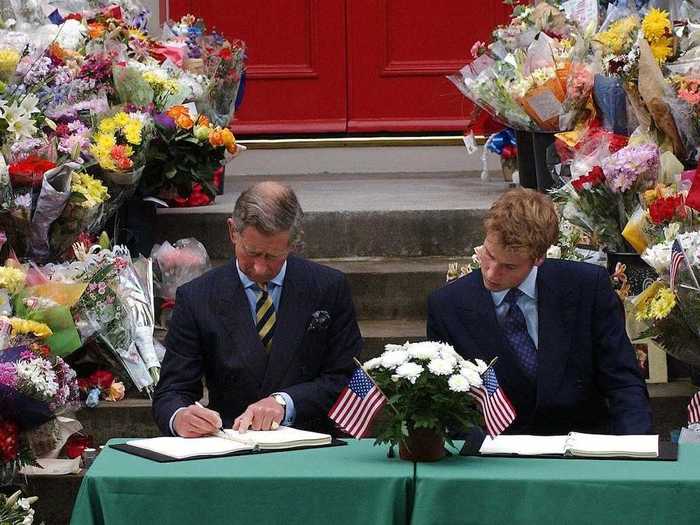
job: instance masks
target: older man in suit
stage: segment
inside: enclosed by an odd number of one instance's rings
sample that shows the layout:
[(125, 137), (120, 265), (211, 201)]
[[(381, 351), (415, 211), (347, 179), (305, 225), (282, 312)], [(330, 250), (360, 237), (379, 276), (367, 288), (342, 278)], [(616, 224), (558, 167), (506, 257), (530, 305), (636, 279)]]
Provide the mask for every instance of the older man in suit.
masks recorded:
[(552, 201), (544, 195), (520, 188), (506, 193), (491, 207), (484, 222), (486, 237), (478, 254), (481, 268), (433, 293), (428, 300), (427, 337), (453, 344), (458, 353), (469, 359), (480, 358), (487, 362), (498, 356), (495, 371), (499, 382), (516, 409), (517, 417), (509, 433), (560, 434), (575, 431), (621, 434), (651, 433), (651, 415), (646, 387), (640, 373), (632, 346), (627, 336), (620, 304), (604, 269), (585, 263), (545, 259), (546, 250), (558, 239), (558, 219)]
[[(177, 289), (175, 308), (165, 343), (167, 349), (153, 401), (154, 418), (163, 433), (189, 437), (211, 434), (223, 426), (241, 430), (269, 430), (282, 424), (319, 430), (330, 430), (326, 414), (355, 368), (353, 360), (361, 350), (361, 339), (347, 282), (340, 272), (290, 254), (291, 249), (300, 239), (303, 213), (293, 190), (277, 183), (265, 182), (254, 185), (242, 193), (228, 222), (229, 233), (236, 259)], [(208, 409), (197, 403), (202, 396), (202, 376), (206, 379), (209, 395)]]

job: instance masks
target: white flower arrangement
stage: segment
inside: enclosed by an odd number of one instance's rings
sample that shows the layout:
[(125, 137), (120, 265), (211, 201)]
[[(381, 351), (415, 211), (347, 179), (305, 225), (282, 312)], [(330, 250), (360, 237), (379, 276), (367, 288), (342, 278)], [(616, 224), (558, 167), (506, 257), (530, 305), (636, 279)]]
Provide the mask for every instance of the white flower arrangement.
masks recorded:
[[(664, 274), (668, 272), (670, 264), (671, 253), (671, 249), (674, 239), (663, 241), (648, 248), (643, 252), (641, 256), (644, 261), (655, 269), (657, 273)], [(680, 233), (677, 237), (680, 242), (691, 266), (698, 266), (700, 263), (700, 232), (694, 231), (692, 232)]]
[(385, 411), (387, 418), (380, 420), (377, 429), (377, 441), (395, 444), (401, 442), (415, 429), (430, 429), (446, 439), (448, 429), (465, 430), (480, 418), (469, 390), (483, 386), (481, 376), (488, 368), (482, 360), (469, 361), (464, 359), (448, 344), (431, 341), (413, 343), (407, 342), (402, 345), (386, 345), (385, 350), (381, 355), (366, 362), (363, 367), (389, 399), (390, 410)]

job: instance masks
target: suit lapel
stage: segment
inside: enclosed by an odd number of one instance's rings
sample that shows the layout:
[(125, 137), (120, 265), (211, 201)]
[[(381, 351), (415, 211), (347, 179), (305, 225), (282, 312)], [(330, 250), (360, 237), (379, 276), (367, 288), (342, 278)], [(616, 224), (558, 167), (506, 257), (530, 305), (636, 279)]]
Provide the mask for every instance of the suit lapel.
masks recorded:
[(538, 383), (537, 389), (539, 402), (552, 399), (560, 389), (561, 383), (569, 356), (571, 347), (571, 339), (575, 331), (577, 298), (571, 293), (571, 287), (563, 283), (553, 283), (546, 262), (538, 271), (537, 285), (538, 303)]
[(249, 304), (234, 261), (229, 264), (229, 271), (221, 286), (219, 299), (216, 311), (228, 336), (230, 343), (230, 351), (234, 351), (242, 360), (259, 386), (263, 383), (268, 357), (263, 347), (254, 325)]
[(310, 317), (317, 302), (317, 291), (313, 286), (302, 260), (291, 255), (287, 261), (287, 269), (283, 286), (276, 326), (269, 358), (269, 362), (262, 386), (263, 393), (279, 388), (294, 359), (300, 351), (300, 345), (305, 333), (307, 321)]

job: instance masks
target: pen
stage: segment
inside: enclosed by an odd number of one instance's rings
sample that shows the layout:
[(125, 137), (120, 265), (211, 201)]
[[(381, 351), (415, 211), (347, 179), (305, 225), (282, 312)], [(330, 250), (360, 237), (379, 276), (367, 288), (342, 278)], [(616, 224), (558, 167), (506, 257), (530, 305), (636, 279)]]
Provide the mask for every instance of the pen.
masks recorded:
[[(225, 436), (223, 425), (219, 427), (218, 432), (216, 435), (222, 434), (222, 432)], [(195, 405), (201, 408), (205, 408), (199, 401), (195, 401)]]

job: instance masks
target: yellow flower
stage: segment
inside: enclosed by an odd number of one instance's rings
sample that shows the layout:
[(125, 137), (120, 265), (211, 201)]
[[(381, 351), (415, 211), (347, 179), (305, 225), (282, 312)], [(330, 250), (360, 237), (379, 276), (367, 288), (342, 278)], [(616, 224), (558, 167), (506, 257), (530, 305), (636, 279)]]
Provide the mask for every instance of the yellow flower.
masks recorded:
[(618, 55), (628, 51), (634, 41), (639, 23), (636, 16), (629, 16), (611, 24), (608, 30), (598, 34), (595, 39), (605, 47), (608, 52)]
[(14, 49), (0, 49), (0, 78), (7, 80), (9, 80), (15, 72), (18, 63), (21, 55)]
[(92, 208), (104, 202), (109, 196), (107, 189), (102, 183), (86, 173), (82, 172), (75, 172), (72, 174), (71, 187), (71, 191), (80, 195), (85, 199), (76, 204), (80, 207)]
[(650, 44), (651, 50), (653, 55), (660, 64), (665, 63), (673, 54), (673, 43), (672, 39), (668, 38), (664, 38)]
[(15, 336), (17, 335), (32, 334), (40, 338), (45, 338), (54, 334), (47, 324), (30, 320), (13, 317), (8, 320), (12, 326), (12, 335)]
[(638, 321), (653, 320), (661, 320), (668, 316), (675, 306), (676, 302), (675, 294), (670, 288), (658, 281), (657, 281), (641, 294), (636, 305), (636, 318)]
[(133, 120), (124, 112), (117, 112), (113, 117), (113, 119), (115, 123), (118, 128), (122, 128), (131, 120)]
[(669, 18), (669, 14), (665, 11), (660, 10), (656, 8), (652, 8), (643, 19), (642, 23), (642, 27), (645, 39), (652, 45), (662, 39), (668, 38), (671, 34), (672, 29), (672, 25)]
[(123, 128), (123, 132), (126, 139), (130, 144), (137, 145), (141, 144), (142, 138), (141, 134), (143, 126), (139, 120), (131, 119)]
[(108, 135), (114, 133), (117, 129), (117, 125), (116, 121), (112, 118), (106, 118), (99, 122), (98, 129), (100, 133)]
[(0, 268), (0, 288), (4, 288), (11, 294), (15, 294), (23, 288), (26, 276), (24, 272), (18, 269), (4, 266)]

